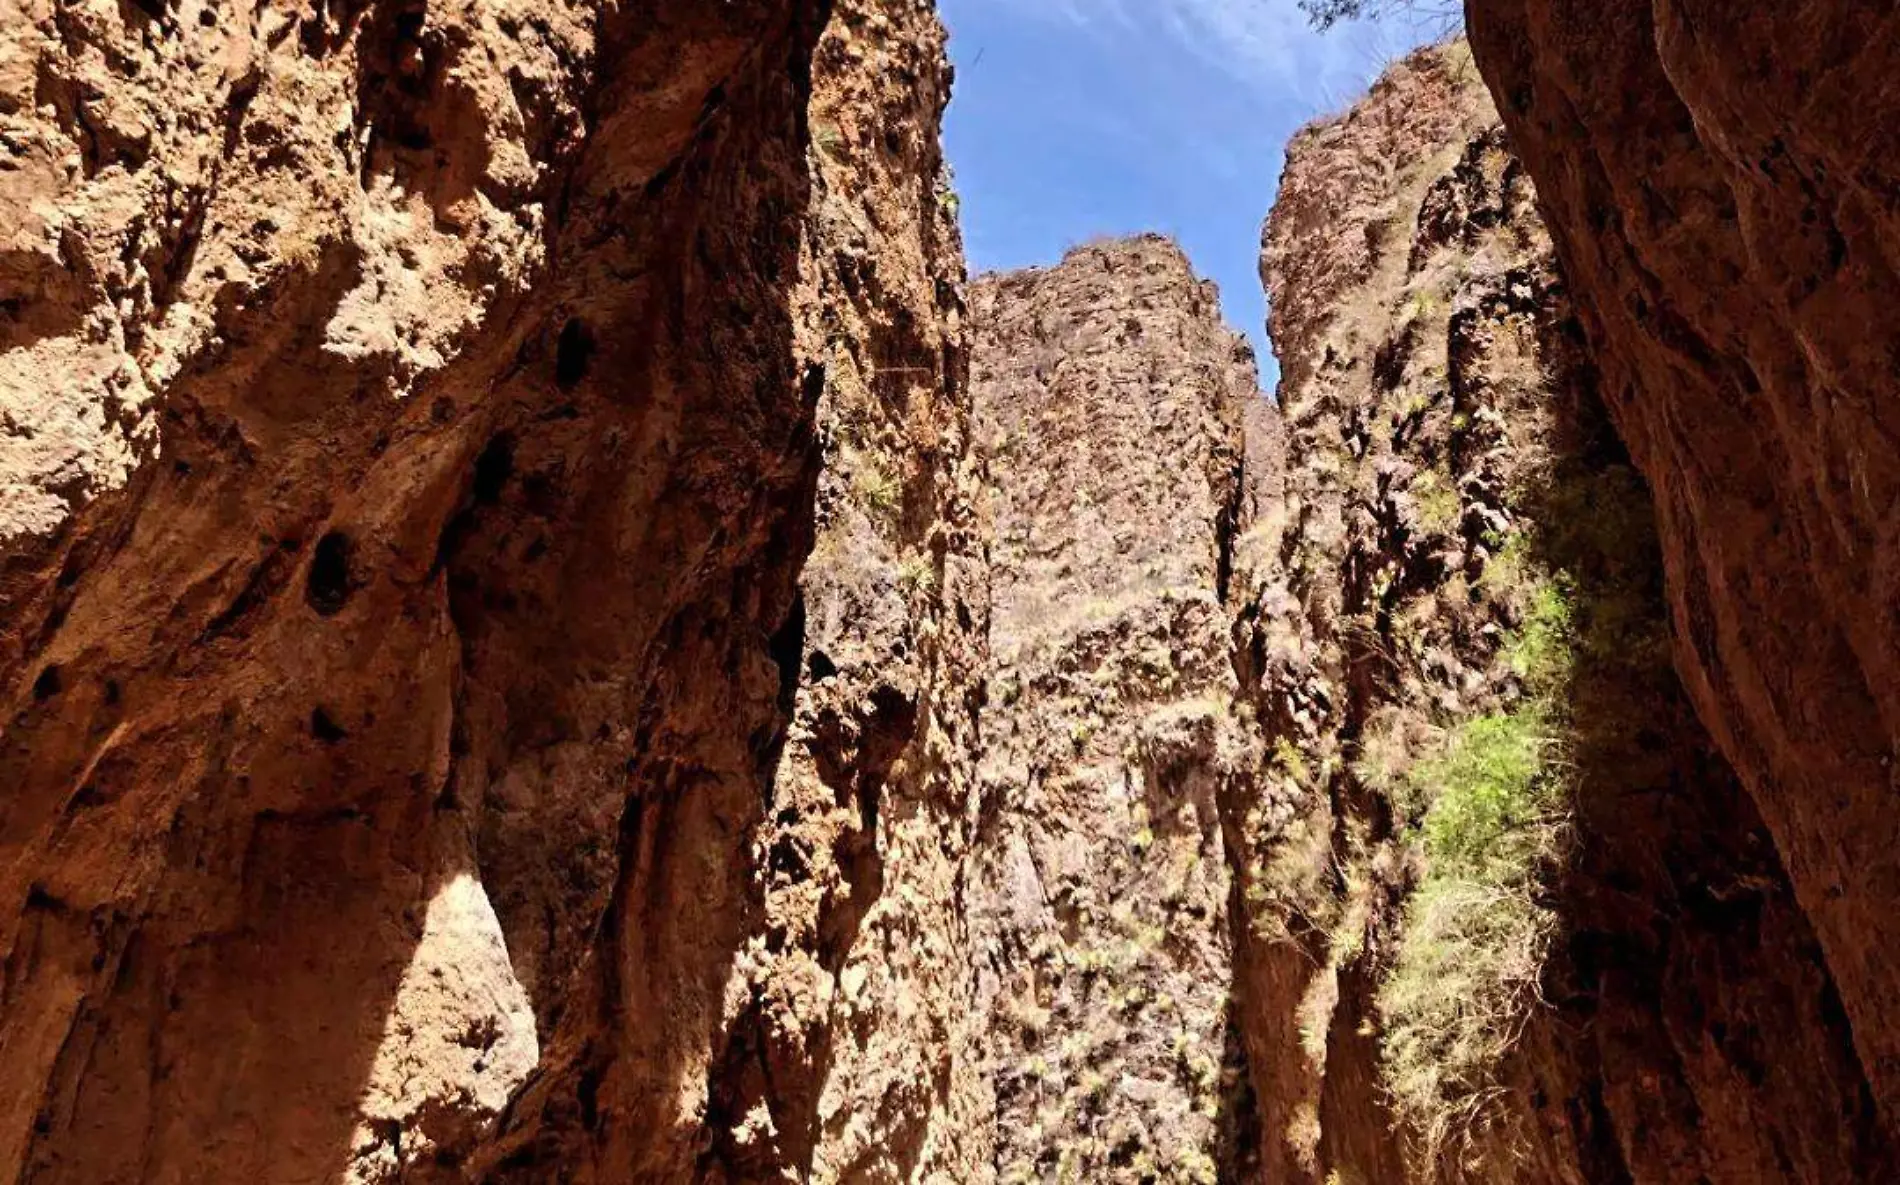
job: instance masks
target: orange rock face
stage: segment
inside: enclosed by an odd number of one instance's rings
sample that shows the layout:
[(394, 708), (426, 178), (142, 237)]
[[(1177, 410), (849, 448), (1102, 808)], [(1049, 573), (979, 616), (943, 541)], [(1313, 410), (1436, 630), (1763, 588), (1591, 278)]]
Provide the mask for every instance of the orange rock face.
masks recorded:
[[(790, 1069), (853, 1059), (823, 1050), (834, 1012), (800, 1012), (792, 1052), (751, 1046), (757, 1000), (800, 978), (753, 952), (823, 921), (779, 920), (764, 821), (783, 830), (828, 708), (798, 689), (807, 646), (848, 631), (823, 615), (854, 589), (875, 592), (905, 660), (835, 696), (846, 734), (827, 748), (866, 793), (944, 798), (958, 765), (933, 759), (982, 625), (955, 473), (964, 446), (956, 232), (937, 190), (936, 123), (947, 89), (935, 17), (911, 5), (718, 2), (598, 12), (592, 6), (371, 4), (298, 10), (152, 5), (14, 8), (0, 31), (1, 229), (0, 648), (0, 947), (7, 968), (0, 1020), (0, 1163), (33, 1180), (685, 1179), (817, 1161), (819, 1100)], [(844, 512), (828, 484), (845, 433), (902, 490), (844, 577), (816, 562), (801, 594), (800, 566)], [(895, 588), (899, 557), (949, 570), (929, 604)], [(852, 943), (829, 932), (808, 989), (827, 1000)], [(895, 1103), (891, 1124), (927, 1123), (934, 1095)], [(763, 1099), (745, 1077), (763, 1062), (786, 1097)]]
[(1900, 645), (1895, 592), (1900, 585), (1900, 464), (1893, 449), (1900, 413), (1891, 391), (1900, 333), (1889, 313), (1896, 294), (1894, 43), (1900, 19), (1879, 5), (1586, 4), (1549, 0), (1529, 4), (1473, 3), (1472, 42), (1510, 132), (1537, 185), (1618, 425), (1655, 491), (1682, 669), (1691, 696), (1759, 806), (1839, 990), (1855, 1051), (1885, 1125), (1900, 1122), (1900, 1029), (1891, 1018), (1900, 983), (1893, 938), (1900, 888), (1900, 826), (1893, 759), (1900, 712)]

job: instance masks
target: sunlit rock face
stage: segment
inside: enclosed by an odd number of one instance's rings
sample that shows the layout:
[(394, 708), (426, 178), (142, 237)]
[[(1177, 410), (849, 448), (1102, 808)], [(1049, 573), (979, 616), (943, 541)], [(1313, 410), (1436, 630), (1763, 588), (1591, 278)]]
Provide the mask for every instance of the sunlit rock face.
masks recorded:
[(354, 1135), (347, 1181), (369, 1183), (400, 1179), (404, 1171), (440, 1147), (467, 1138), (466, 1127), (478, 1127), (498, 1115), (540, 1060), (534, 1013), (511, 964), (501, 926), (479, 880), (464, 871), (440, 886), (427, 904), (422, 932), (411, 961), (398, 983), (361, 1106), (362, 1121)]
[[(956, 817), (972, 745), (961, 733), (985, 606), (967, 489), (958, 242), (936, 141), (948, 78), (935, 14), (913, 3), (695, 2), (653, 6), (366, 3), (293, 10), (201, 5), (13, 6), (0, 36), (0, 518), (0, 958), (0, 1166), (35, 1181), (676, 1180), (850, 1171), (883, 1147), (914, 1165), (980, 1157), (981, 1091), (952, 1064), (962, 953), (936, 887), (911, 914), (876, 901), (860, 859), (806, 898), (785, 890), (806, 769), (890, 790), (885, 811), (822, 824), (890, 861), (884, 886), (946, 879), (933, 811)], [(898, 493), (840, 532), (852, 472), (875, 467)], [(854, 1014), (893, 1016), (831, 1044), (835, 979), (856, 958)], [(807, 695), (808, 641), (849, 674)], [(845, 899), (870, 952), (854, 956), (830, 899)], [(931, 588), (899, 576), (921, 561)]]
[(1236, 717), (1227, 584), (1243, 486), (1243, 422), (1259, 396), (1251, 351), (1221, 320), (1217, 296), (1171, 240), (1146, 237), (1079, 247), (1053, 268), (986, 277), (973, 286), (973, 380), (994, 508), (990, 698), (984, 710), (978, 843), (964, 895), (996, 1112), (996, 1169), (1001, 1180), (1208, 1181), (1240, 1170), (1247, 1099), (1230, 1034), (1229, 995), (1233, 974), (1224, 809), (1259, 762), (1249, 731)]

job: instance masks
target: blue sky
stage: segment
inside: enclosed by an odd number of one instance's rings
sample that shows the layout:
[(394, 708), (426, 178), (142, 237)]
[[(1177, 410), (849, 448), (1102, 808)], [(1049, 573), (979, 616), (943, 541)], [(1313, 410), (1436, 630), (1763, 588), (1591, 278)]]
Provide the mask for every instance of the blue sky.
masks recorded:
[(1439, 31), (1413, 23), (1343, 25), (1324, 35), (1311, 31), (1294, 0), (940, 0), (958, 75), (946, 129), (947, 151), (955, 169), (972, 272), (1054, 263), (1067, 248), (1098, 236), (1158, 230), (1179, 238), (1200, 273), (1218, 282), (1227, 319), (1254, 339), (1268, 391), (1277, 377), (1264, 336), (1265, 301), (1257, 275), (1260, 226), (1275, 196), (1287, 138), (1311, 118), (1348, 107), (1386, 63)]

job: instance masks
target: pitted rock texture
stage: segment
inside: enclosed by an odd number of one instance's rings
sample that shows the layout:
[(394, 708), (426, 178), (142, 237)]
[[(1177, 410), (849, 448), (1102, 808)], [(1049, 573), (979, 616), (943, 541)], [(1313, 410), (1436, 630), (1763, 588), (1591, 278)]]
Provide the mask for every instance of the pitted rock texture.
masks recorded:
[[(497, 305), (519, 295), (546, 261), (551, 168), (577, 133), (593, 22), (585, 6), (355, 5), (327, 18), (245, 5), (62, 5), (29, 1), (9, 8), (0, 64), (0, 115), (9, 163), (0, 191), (0, 299), (10, 311), (0, 335), (0, 398), (7, 428), (0, 449), (0, 542), (11, 548), (57, 528), (74, 508), (127, 483), (139, 461), (161, 448), (161, 396), (183, 386), (244, 385), (269, 357), (305, 353), (315, 388), (342, 373), (351, 384), (338, 394), (399, 399), (458, 354)], [(291, 419), (320, 411), (322, 404), (288, 383), (271, 400)], [(254, 437), (282, 424), (258, 415), (242, 425)]]
[(1900, 528), (1892, 509), (1900, 486), (1900, 411), (1890, 391), (1900, 332), (1887, 312), (1900, 288), (1895, 241), (1896, 99), (1891, 86), (1900, 16), (1880, 5), (1733, 6), (1705, 1), (1592, 3), (1471, 4), (1472, 44), (1542, 201), (1619, 429), (1655, 491), (1684, 680), (1702, 716), (1749, 786), (1824, 953), (1878, 1108), (1889, 1131), (1900, 1121), (1900, 963), (1893, 956), (1900, 859), (1894, 752), (1900, 729), (1900, 634), (1894, 611)]
[(943, 33), (928, 6), (840, 2), (817, 49), (810, 119), (819, 189), (811, 240), (821, 249), (808, 307), (823, 311), (827, 348), (815, 361), (821, 453), (812, 542), (794, 606), (772, 649), (797, 693), (785, 747), (749, 857), (764, 903), (725, 994), (731, 1035), (714, 1075), (709, 1121), (718, 1171), (737, 1181), (980, 1181), (990, 1161), (990, 1095), (974, 1045), (967, 935), (958, 895), (973, 839), (979, 703), (987, 659), (989, 531), (965, 365), (961, 243), (936, 130), (948, 92)]
[(978, 846), (965, 891), (988, 1068), (996, 1097), (996, 1175), (1001, 1181), (1211, 1181), (1229, 1178), (1239, 1158), (1243, 1079), (1229, 1043), (1231, 951), (1221, 804), (1258, 761), (1234, 712), (1226, 580), (1243, 476), (1242, 418), (1260, 398), (1250, 349), (1220, 321), (1217, 297), (1171, 241), (1148, 237), (1076, 248), (1057, 267), (983, 278), (973, 288), (973, 379), (993, 498), (991, 672), (984, 711)]
[[(1296, 137), (1263, 252), (1287, 428), (1284, 503), (1241, 541), (1242, 674), (1271, 748), (1256, 804), (1234, 844), (1245, 914), (1236, 1000), (1261, 1108), (1262, 1156), (1271, 1180), (1553, 1182), (1886, 1180), (1894, 1163), (1831, 979), (1763, 821), (1699, 722), (1671, 668), (1661, 560), (1648, 493), (1613, 433), (1525, 171), (1512, 154), (1466, 50), (1455, 43), (1400, 63), (1355, 111)], [(1440, 804), (1473, 794), (1472, 753), (1497, 736), (1524, 736), (1555, 795), (1548, 814), (1508, 819), (1493, 844), (1541, 851), (1516, 880), (1456, 868), (1441, 843)], [(1446, 1033), (1492, 1042), (1485, 1057), (1467, 1058)], [(1487, 794), (1510, 776), (1486, 765), (1474, 786)], [(1506, 911), (1480, 905), (1502, 887), (1517, 895)], [(1496, 1018), (1491, 1029), (1457, 1027), (1480, 1011)]]
[[(974, 763), (964, 742), (985, 616), (966, 477), (958, 248), (935, 143), (948, 78), (934, 14), (918, 3), (691, 2), (654, 8), (373, 3), (294, 9), (175, 5), (15, 6), (0, 31), (0, 234), (0, 623), (0, 958), (0, 1165), (25, 1180), (678, 1180), (961, 1172), (985, 1098), (953, 1054), (960, 1014), (932, 985), (963, 976), (933, 828), (961, 814)], [(848, 875), (814, 874), (810, 902), (789, 901), (763, 859), (810, 818)], [(849, 521), (839, 483), (870, 465), (901, 476), (904, 498), (881, 519)], [(811, 806), (814, 767), (874, 806), (835, 818)], [(802, 566), (828, 533), (857, 566)], [(928, 595), (896, 579), (915, 554), (939, 575)], [(824, 645), (842, 679), (806, 679)]]

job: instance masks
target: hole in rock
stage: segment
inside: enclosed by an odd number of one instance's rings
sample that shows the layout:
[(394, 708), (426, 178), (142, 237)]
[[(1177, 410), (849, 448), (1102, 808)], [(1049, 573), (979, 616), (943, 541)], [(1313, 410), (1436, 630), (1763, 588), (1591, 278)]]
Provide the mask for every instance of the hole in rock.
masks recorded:
[(316, 739), (326, 744), (334, 744), (347, 738), (347, 733), (330, 715), (324, 707), (318, 706), (312, 710), (310, 722), (311, 733)]
[(473, 496), (476, 504), (491, 505), (498, 501), (513, 473), (515, 444), (511, 436), (505, 433), (496, 436), (485, 447), (475, 463), (473, 481)]
[(307, 582), (306, 599), (311, 608), (324, 617), (333, 616), (342, 610), (352, 592), (350, 569), (352, 545), (348, 536), (340, 532), (331, 532), (322, 537), (315, 548)]
[(584, 378), (588, 370), (595, 347), (591, 333), (580, 319), (574, 317), (566, 322), (558, 338), (555, 374), (557, 385), (563, 389), (572, 388)]
[(60, 694), (63, 688), (61, 669), (56, 663), (46, 667), (35, 680), (32, 690), (36, 701), (43, 702)]
[(802, 591), (796, 596), (784, 622), (771, 638), (768, 645), (770, 656), (777, 666), (780, 677), (778, 704), (781, 712), (789, 715), (794, 705), (798, 686), (800, 659), (803, 651), (806, 634), (806, 608)]

